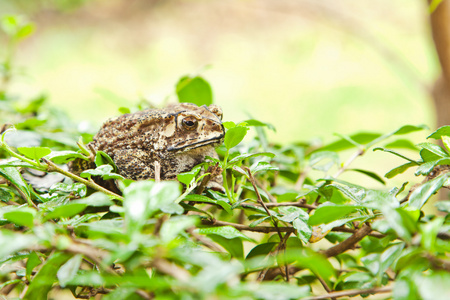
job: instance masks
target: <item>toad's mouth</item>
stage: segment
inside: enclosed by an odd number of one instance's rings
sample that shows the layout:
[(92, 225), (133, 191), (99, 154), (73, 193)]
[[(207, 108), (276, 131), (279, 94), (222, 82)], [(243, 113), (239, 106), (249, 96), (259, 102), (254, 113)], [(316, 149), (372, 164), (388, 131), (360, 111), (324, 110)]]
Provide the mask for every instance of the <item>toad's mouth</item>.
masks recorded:
[(171, 152), (186, 151), (190, 150), (204, 146), (214, 144), (221, 144), (224, 137), (224, 133), (220, 135), (207, 140), (198, 141), (198, 142), (189, 143), (189, 140), (185, 140), (167, 148), (167, 151)]

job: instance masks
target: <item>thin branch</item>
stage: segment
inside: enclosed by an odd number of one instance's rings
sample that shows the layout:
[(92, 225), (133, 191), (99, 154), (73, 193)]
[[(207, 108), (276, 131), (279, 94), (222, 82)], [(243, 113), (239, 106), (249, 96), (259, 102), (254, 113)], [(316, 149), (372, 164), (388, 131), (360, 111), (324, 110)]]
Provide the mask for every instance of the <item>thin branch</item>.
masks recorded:
[(333, 177), (336, 178), (342, 174), (350, 165), (354, 160), (365, 153), (364, 149), (359, 149), (350, 157), (349, 157), (342, 167), (335, 173)]
[[(215, 219), (209, 220), (211, 219), (202, 219), (202, 224), (210, 226), (231, 226), (241, 231), (247, 231), (265, 233), (277, 232), (277, 228), (270, 226), (259, 226), (251, 227), (247, 225), (217, 220)], [(331, 230), (337, 232), (343, 232), (354, 233), (358, 231), (350, 228), (342, 227), (336, 227)], [(291, 227), (278, 227), (279, 232), (294, 233), (296, 228)], [(367, 234), (376, 238), (383, 238), (384, 236), (383, 234), (376, 232), (371, 232)]]
[(353, 235), (348, 238), (340, 243), (324, 251), (322, 251), (323, 254), (328, 257), (332, 257), (344, 252), (354, 247), (354, 245), (364, 238), (367, 235), (371, 232), (371, 226), (365, 223), (361, 228), (355, 231)]
[(62, 174), (74, 180), (82, 183), (91, 188), (102, 192), (118, 200), (123, 201), (124, 199), (123, 197), (99, 185), (92, 181), (87, 180), (76, 175), (61, 168), (57, 165), (51, 161), (45, 158), (42, 158), (48, 166), (48, 168), (47, 172), (57, 172)]
[(256, 185), (256, 183), (254, 178), (249, 168), (245, 167), (246, 170), (249, 176), (249, 179), (254, 189), (257, 196), (257, 200), (259, 204), (263, 207), (267, 214), (271, 217), (272, 221), (273, 224), (279, 236), (280, 240), (280, 242), (283, 238), (283, 237), (280, 231), (278, 230), (278, 226), (277, 221), (271, 214), (269, 210), (263, 201)]
[(362, 289), (356, 289), (348, 290), (333, 292), (323, 295), (302, 298), (302, 300), (324, 300), (332, 298), (336, 298), (349, 296), (353, 296), (363, 294), (371, 294), (388, 293), (392, 292), (392, 288), (390, 287), (378, 287), (380, 288)]

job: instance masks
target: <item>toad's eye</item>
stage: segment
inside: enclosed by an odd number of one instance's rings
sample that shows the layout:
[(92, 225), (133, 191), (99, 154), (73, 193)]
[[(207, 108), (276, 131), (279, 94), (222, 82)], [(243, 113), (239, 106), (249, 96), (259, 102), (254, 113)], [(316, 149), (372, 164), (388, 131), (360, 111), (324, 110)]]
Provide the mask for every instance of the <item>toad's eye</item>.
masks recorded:
[(187, 130), (195, 130), (198, 125), (198, 120), (192, 117), (188, 117), (184, 119), (183, 118), (182, 123), (183, 127)]

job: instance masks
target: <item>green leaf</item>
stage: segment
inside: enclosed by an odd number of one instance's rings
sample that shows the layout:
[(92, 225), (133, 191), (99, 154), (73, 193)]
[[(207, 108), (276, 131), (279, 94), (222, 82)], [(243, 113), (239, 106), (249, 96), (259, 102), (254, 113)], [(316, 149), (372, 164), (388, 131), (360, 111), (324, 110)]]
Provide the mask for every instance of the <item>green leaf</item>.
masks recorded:
[(437, 156), (441, 158), (445, 158), (449, 157), (449, 154), (441, 147), (435, 144), (429, 143), (421, 143), (417, 145), (423, 149), (425, 149)]
[(410, 241), (413, 234), (417, 232), (417, 221), (419, 214), (413, 211), (405, 211), (402, 207), (394, 208), (388, 205), (380, 206), (380, 209), (384, 215), (385, 219), (391, 228), (397, 233), (399, 237), (407, 241)]
[(271, 130), (276, 131), (274, 126), (273, 125), (269, 123), (265, 123), (258, 120), (253, 119), (249, 119), (242, 122), (246, 123), (249, 126), (264, 126)]
[(18, 170), (14, 167), (0, 167), (0, 175), (7, 179), (9, 181), (21, 191), (26, 198), (26, 200), (30, 202), (31, 200), (31, 193), (29, 188), (27, 184)]
[(390, 133), (383, 135), (367, 144), (366, 147), (369, 148), (375, 144), (390, 137), (394, 135), (402, 135), (417, 131), (423, 130), (429, 128), (425, 125), (421, 125), (417, 126), (411, 125), (406, 125)]
[(17, 148), (18, 151), (19, 152), (28, 158), (38, 161), (43, 157), (51, 153), (51, 149), (46, 147), (21, 147)]
[(86, 194), (87, 190), (85, 185), (81, 183), (75, 183), (71, 184), (59, 183), (60, 182), (53, 184), (51, 188), (49, 190), (50, 193), (57, 192), (57, 191), (65, 193), (74, 193), (80, 196), (80, 197), (84, 197)]
[(251, 158), (259, 156), (265, 156), (271, 158), (272, 158), (276, 155), (270, 152), (261, 152), (259, 153), (245, 153), (237, 156), (228, 161), (228, 166), (235, 164), (249, 158)]
[(151, 181), (138, 181), (132, 183), (124, 189), (124, 194), (125, 200), (123, 204), (125, 212), (125, 219), (127, 226), (128, 233), (139, 232), (146, 223), (147, 219), (159, 211), (181, 214), (184, 210), (180, 205), (175, 204), (175, 200), (180, 196), (180, 185), (178, 182), (170, 181), (165, 181), (158, 183)]
[(408, 169), (412, 167), (414, 167), (418, 165), (416, 162), (408, 162), (408, 163), (401, 165), (391, 170), (387, 173), (385, 175), (386, 178), (390, 179), (394, 177), (399, 174), (400, 174), (404, 172)]
[(436, 208), (440, 211), (448, 213), (450, 213), (450, 200), (446, 200), (444, 201), (440, 201), (435, 204)]
[(225, 146), (228, 150), (238, 145), (244, 138), (249, 128), (245, 126), (237, 126), (227, 130), (225, 135), (224, 142)]
[(34, 216), (36, 213), (36, 211), (28, 207), (23, 207), (3, 213), (3, 217), (13, 223), (19, 226), (26, 226), (30, 228), (34, 228)]
[(373, 172), (365, 170), (359, 169), (349, 169), (349, 171), (353, 171), (361, 173), (368, 176), (382, 184), (385, 185), (385, 182), (380, 176)]
[[(317, 152), (313, 152), (310, 157), (309, 161), (309, 165), (314, 169), (320, 171), (327, 172), (334, 164), (339, 165), (339, 157), (336, 152), (328, 151), (319, 151)], [(319, 165), (319, 162), (323, 162), (325, 159), (326, 163), (321, 163), (323, 164)]]
[(190, 195), (186, 195), (186, 197), (182, 200), (199, 202), (215, 204), (221, 206), (228, 214), (232, 215), (233, 213), (231, 207), (231, 205), (225, 201), (220, 199), (216, 200), (217, 199), (212, 199), (202, 195), (192, 194), (188, 194)]
[(89, 158), (82, 154), (74, 151), (64, 150), (66, 151), (53, 151), (49, 154), (44, 157), (50, 160), (56, 164), (64, 164), (69, 162), (70, 161), (77, 159), (89, 160)]
[(84, 198), (77, 200), (73, 200), (72, 203), (77, 203), (84, 204), (88, 206), (98, 207), (105, 206), (109, 206), (114, 205), (114, 202), (105, 194), (101, 192), (96, 192), (85, 198)]
[(87, 204), (79, 203), (67, 203), (69, 204), (62, 205), (57, 207), (52, 211), (47, 214), (44, 219), (47, 220), (53, 219), (66, 218), (71, 217), (78, 214), (84, 210), (87, 206)]
[(29, 281), (30, 279), (30, 277), (35, 267), (42, 263), (35, 251), (31, 251), (29, 255), (27, 260), (26, 267), (26, 276)]
[(436, 271), (428, 275), (418, 275), (413, 278), (422, 300), (448, 300), (450, 293), (450, 273), (447, 271)]
[(355, 147), (355, 143), (358, 145), (363, 145), (368, 143), (376, 139), (382, 135), (375, 133), (357, 133), (359, 134), (355, 134), (348, 137), (354, 142), (350, 142), (347, 138), (343, 138), (337, 141), (323, 147), (318, 150), (323, 151), (333, 151), (337, 152), (353, 148)]
[(431, 138), (436, 139), (441, 139), (443, 135), (444, 136), (450, 136), (450, 125), (446, 125), (448, 126), (443, 126), (439, 128), (434, 132), (427, 137), (427, 139)]
[(436, 193), (443, 185), (449, 176), (448, 174), (443, 174), (425, 183), (418, 187), (412, 192), (408, 201), (409, 208), (417, 209), (421, 209), (422, 207), (432, 195)]
[(272, 171), (278, 171), (279, 169), (279, 168), (272, 166), (270, 163), (262, 161), (260, 161), (255, 164), (253, 164), (250, 168), (251, 173), (255, 174), (258, 172), (265, 171), (263, 172)]
[(308, 223), (310, 225), (317, 225), (325, 223), (326, 224), (341, 218), (359, 209), (363, 208), (362, 206), (350, 205), (336, 205), (328, 202), (321, 205), (317, 208), (312, 216), (310, 216)]
[(400, 257), (405, 246), (405, 243), (401, 242), (393, 245), (389, 247), (385, 250), (383, 252), (380, 256), (380, 267), (379, 274), (380, 278), (392, 264)]
[(14, 233), (10, 231), (4, 230), (0, 230), (0, 258), (3, 258), (16, 252), (36, 244), (37, 240), (36, 236), (21, 233), (21, 234)]
[(66, 262), (71, 256), (71, 255), (61, 252), (57, 252), (50, 256), (40, 270), (34, 277), (29, 286), (23, 299), (26, 300), (47, 300), (47, 295), (56, 280), (56, 275), (60, 266)]
[(235, 228), (231, 226), (222, 226), (218, 227), (211, 227), (199, 228), (198, 231), (201, 234), (209, 235), (212, 234), (218, 235), (223, 237), (227, 239), (239, 238), (245, 241), (255, 242), (254, 240), (250, 238), (243, 234)]
[(306, 245), (309, 241), (312, 235), (312, 227), (309, 225), (307, 219), (306, 221), (302, 219), (298, 218), (293, 221), (293, 226), (296, 230), (297, 237)]
[(113, 172), (114, 167), (108, 164), (104, 164), (97, 167), (93, 170), (87, 170), (83, 171), (80, 175), (81, 177), (90, 179), (93, 176), (101, 176), (103, 180), (118, 179), (124, 179), (124, 177), (118, 174), (114, 173)]
[(373, 151), (382, 151), (390, 153), (402, 158), (411, 162), (411, 163), (415, 163), (417, 165), (419, 164), (414, 160), (407, 157), (395, 151), (390, 149), (386, 149), (381, 147), (376, 147), (378, 148), (374, 148)]
[(232, 257), (239, 259), (243, 259), (244, 257), (243, 244), (241, 239), (237, 237), (235, 238), (226, 238), (220, 235), (213, 234), (209, 234), (208, 237), (220, 245), (228, 251)]
[(96, 151), (95, 162), (96, 166), (99, 167), (103, 165), (111, 165), (113, 168), (114, 172), (117, 172), (117, 168), (113, 160), (112, 159), (106, 152), (102, 151)]
[(83, 257), (81, 254), (77, 254), (71, 258), (60, 267), (56, 274), (59, 281), (60, 286), (64, 288), (67, 284), (69, 282), (76, 276), (79, 269), (80, 268)]
[(199, 106), (204, 105), (209, 105), (213, 103), (213, 99), (211, 86), (206, 80), (199, 76), (193, 77), (187, 76), (183, 76), (179, 81), (176, 86), (176, 91), (178, 98), (179, 102), (186, 102), (193, 103)]
[(198, 224), (199, 220), (198, 216), (186, 216), (176, 216), (169, 219), (164, 222), (161, 228), (160, 233), (161, 239), (164, 243), (168, 243), (177, 237), (180, 233), (186, 229), (194, 226)]
[(247, 254), (246, 258), (247, 260), (257, 256), (265, 256), (269, 254), (274, 248), (278, 243), (273, 242), (270, 242), (266, 243), (262, 243), (256, 246)]
[(177, 177), (178, 181), (179, 181), (187, 186), (189, 186), (191, 183), (195, 178), (197, 176), (201, 169), (201, 166), (195, 166), (192, 170), (178, 174)]
[(384, 148), (396, 148), (407, 149), (417, 151), (417, 149), (416, 145), (409, 140), (404, 139), (400, 139), (395, 141), (394, 141), (385, 145)]
[(439, 217), (427, 223), (421, 224), (420, 223), (421, 237), (421, 241), (423, 246), (425, 250), (429, 251), (431, 253), (435, 252), (435, 245), (437, 236), (442, 227), (444, 222), (443, 218)]
[(287, 283), (275, 282), (261, 282), (258, 286), (254, 288), (254, 299), (270, 300), (299, 299), (306, 298), (310, 293), (310, 286), (301, 286), (291, 285)]

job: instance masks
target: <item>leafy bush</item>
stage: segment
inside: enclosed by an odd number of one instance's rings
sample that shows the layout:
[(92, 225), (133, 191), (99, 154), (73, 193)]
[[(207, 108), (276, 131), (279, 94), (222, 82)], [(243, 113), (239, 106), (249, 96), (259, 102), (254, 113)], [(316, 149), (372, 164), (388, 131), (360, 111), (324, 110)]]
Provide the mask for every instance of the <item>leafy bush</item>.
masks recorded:
[[(71, 160), (94, 158), (81, 141), (74, 143), (80, 135), (89, 141), (89, 134), (74, 131), (66, 118), (46, 105), (44, 97), (25, 99), (9, 94), (8, 85), (14, 73), (11, 51), (2, 66), (3, 85), (0, 100), (2, 120), (12, 120), (2, 125), (0, 145), (0, 223), (0, 293), (23, 299), (44, 299), (62, 289), (70, 291), (75, 298), (88, 299), (102, 293), (105, 299), (323, 299), (386, 293), (395, 299), (446, 299), (450, 293), (449, 228), (450, 201), (437, 202), (438, 215), (427, 214), (423, 209), (432, 195), (449, 185), (450, 127), (441, 127), (427, 138), (442, 140), (444, 147), (428, 142), (415, 145), (399, 136), (423, 130), (425, 126), (406, 125), (388, 134), (359, 133), (350, 136), (340, 135), (339, 141), (326, 145), (303, 143), (279, 145), (267, 142), (266, 133), (273, 126), (253, 119), (238, 123), (223, 122), (227, 130), (224, 143), (218, 150), (221, 159), (210, 159), (191, 171), (178, 175), (179, 182), (130, 181), (115, 173), (111, 160), (98, 152), (95, 157), (96, 169), (83, 172), (80, 176), (68, 172), (64, 165)], [(384, 176), (388, 179), (414, 167), (416, 176), (425, 176), (421, 183), (387, 187), (386, 180), (371, 171), (351, 168), (353, 161), (371, 150), (385, 151), (405, 159), (405, 164), (394, 168)], [(213, 100), (209, 84), (201, 77), (183, 77), (176, 87), (180, 101), (197, 101), (193, 96), (198, 92), (200, 104), (208, 104)], [(1, 20), (12, 50), (33, 26), (14, 16), (7, 16)], [(385, 185), (382, 189), (367, 188), (340, 179), (341, 174), (351, 170)], [(225, 193), (203, 189), (208, 172), (218, 172), (223, 171)], [(116, 180), (121, 194), (104, 189), (90, 178), (94, 175)], [(63, 174), (51, 188), (38, 188), (52, 180), (48, 175)], [(414, 150), (417, 158), (410, 158), (393, 148)], [(344, 163), (340, 161), (349, 151), (354, 151)], [(248, 132), (255, 132), (257, 137), (249, 138)], [(24, 178), (31, 180), (33, 187)]]

